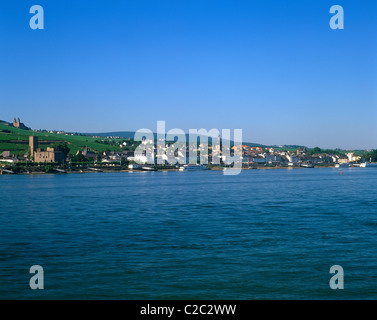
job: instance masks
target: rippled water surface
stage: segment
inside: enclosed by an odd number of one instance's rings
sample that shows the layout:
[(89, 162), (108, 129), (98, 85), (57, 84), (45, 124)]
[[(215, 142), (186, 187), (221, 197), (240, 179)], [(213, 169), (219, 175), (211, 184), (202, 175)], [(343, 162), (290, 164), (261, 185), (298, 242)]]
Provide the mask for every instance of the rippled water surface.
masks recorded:
[[(342, 170), (326, 168), (322, 169), (248, 170), (236, 176), (225, 176), (216, 171), (184, 172), (95, 173), (88, 174), (0, 176), (0, 298), (5, 299), (377, 299), (377, 168), (354, 168)], [(44, 269), (45, 290), (31, 290), (29, 286), (31, 265), (41, 265)], [(329, 270), (332, 265), (341, 265), (344, 269), (344, 290), (330, 290), (329, 283), (331, 276)]]

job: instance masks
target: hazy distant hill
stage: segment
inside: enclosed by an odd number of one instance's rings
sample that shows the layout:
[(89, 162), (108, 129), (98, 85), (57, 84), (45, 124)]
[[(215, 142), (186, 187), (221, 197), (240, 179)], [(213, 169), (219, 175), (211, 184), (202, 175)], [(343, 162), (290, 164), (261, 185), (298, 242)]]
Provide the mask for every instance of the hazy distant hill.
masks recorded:
[(134, 137), (135, 132), (127, 131), (122, 131), (120, 132), (114, 132), (96, 133), (82, 133), (85, 135), (93, 136), (106, 137), (110, 137), (114, 136), (129, 139), (129, 138), (133, 139)]

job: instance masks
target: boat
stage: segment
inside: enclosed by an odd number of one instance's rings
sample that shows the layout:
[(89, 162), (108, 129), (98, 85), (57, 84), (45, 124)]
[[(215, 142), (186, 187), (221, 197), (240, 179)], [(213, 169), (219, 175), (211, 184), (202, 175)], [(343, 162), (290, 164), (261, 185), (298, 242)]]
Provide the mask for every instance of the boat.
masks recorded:
[(359, 163), (347, 164), (347, 167), (358, 167), (362, 168), (371, 167), (377, 167), (377, 163), (363, 162), (364, 163)]
[(157, 171), (157, 169), (153, 167), (145, 166), (141, 167), (141, 170), (146, 171)]
[(2, 169), (0, 169), (0, 174), (2, 175), (4, 173), (11, 174), (15, 174), (12, 170)]
[(352, 164), (353, 167), (357, 167), (364, 168), (370, 165), (366, 162), (362, 163), (356, 163)]
[(302, 164), (299, 166), (306, 168), (313, 168), (315, 167), (311, 164), (305, 163), (303, 164)]
[(67, 172), (66, 171), (61, 169), (55, 168), (55, 169), (57, 172), (66, 174)]
[(179, 168), (179, 171), (193, 171), (201, 170), (205, 170), (209, 169), (205, 166), (200, 164), (187, 164)]
[(377, 163), (367, 162), (366, 163), (366, 167), (377, 167)]
[(335, 168), (349, 168), (350, 166), (350, 164), (346, 163), (342, 163), (340, 164), (335, 164)]
[(337, 168), (343, 168), (354, 167), (363, 168), (367, 167), (367, 163), (366, 162), (364, 163), (355, 163), (339, 164), (341, 165), (337, 164), (334, 166)]

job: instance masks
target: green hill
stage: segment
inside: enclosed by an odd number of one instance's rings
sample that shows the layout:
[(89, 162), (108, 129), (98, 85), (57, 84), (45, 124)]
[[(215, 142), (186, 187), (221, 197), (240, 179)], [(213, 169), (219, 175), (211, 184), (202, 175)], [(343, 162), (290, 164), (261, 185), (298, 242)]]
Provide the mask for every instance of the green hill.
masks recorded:
[(119, 147), (119, 143), (122, 139), (104, 139), (81, 135), (74, 135), (58, 134), (43, 132), (38, 132), (20, 129), (5, 125), (4, 123), (0, 123), (0, 153), (4, 151), (11, 151), (15, 154), (25, 154), (28, 150), (29, 136), (33, 135), (38, 137), (39, 145), (40, 148), (46, 148), (53, 145), (58, 142), (66, 142), (70, 149), (70, 154), (75, 154), (77, 151), (87, 147), (97, 152), (102, 152), (107, 150), (114, 151), (118, 151), (123, 150)]

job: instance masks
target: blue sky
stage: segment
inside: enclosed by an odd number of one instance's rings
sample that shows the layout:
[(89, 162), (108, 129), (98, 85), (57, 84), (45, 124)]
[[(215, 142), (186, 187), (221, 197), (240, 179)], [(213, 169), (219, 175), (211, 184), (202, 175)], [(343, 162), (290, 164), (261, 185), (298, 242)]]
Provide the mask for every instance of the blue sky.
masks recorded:
[[(315, 0), (294, 1), (180, 0), (87, 1), (33, 0), (1, 0), (0, 8), (0, 119), (10, 121), (16, 116), (33, 128), (86, 132), (129, 131), (147, 127), (155, 131), (157, 120), (165, 120), (167, 129), (180, 128), (186, 131), (190, 128), (243, 129), (244, 141), (268, 144), (296, 144), (334, 148), (377, 148), (377, 1)], [(29, 9), (34, 4), (43, 5), (45, 17), (45, 30), (31, 30), (29, 26)], [(345, 18), (345, 30), (333, 30), (329, 28), (330, 8), (334, 4), (343, 5)]]

